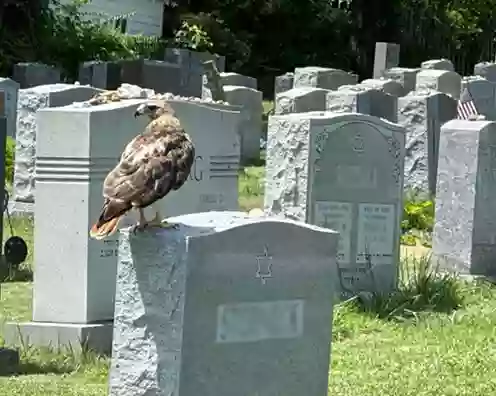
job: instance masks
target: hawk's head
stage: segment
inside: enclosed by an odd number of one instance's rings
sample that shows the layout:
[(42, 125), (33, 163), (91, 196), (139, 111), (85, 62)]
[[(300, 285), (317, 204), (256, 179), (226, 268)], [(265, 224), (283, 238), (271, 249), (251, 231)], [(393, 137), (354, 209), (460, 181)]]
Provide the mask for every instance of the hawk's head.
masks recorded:
[(134, 114), (134, 117), (143, 116), (141, 115), (146, 115), (152, 120), (153, 120), (165, 114), (174, 115), (174, 111), (170, 105), (166, 101), (156, 100), (152, 100), (154, 101), (149, 101), (138, 106)]

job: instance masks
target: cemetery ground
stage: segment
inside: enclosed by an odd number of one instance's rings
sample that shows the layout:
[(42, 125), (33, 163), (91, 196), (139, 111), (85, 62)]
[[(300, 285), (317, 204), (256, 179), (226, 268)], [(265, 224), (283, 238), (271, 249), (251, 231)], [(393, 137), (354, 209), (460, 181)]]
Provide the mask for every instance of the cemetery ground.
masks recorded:
[[(335, 306), (329, 396), (384, 395), (418, 396), (423, 395), (489, 395), (496, 389), (496, 288), (483, 281), (468, 283), (454, 277), (436, 275), (433, 269), (428, 267), (427, 248), (403, 248), (401, 290), (392, 297), (366, 296)], [(69, 348), (56, 350), (40, 349), (25, 344), (21, 349), (22, 362), (17, 376), (0, 376), (0, 394), (30, 396), (53, 395), (102, 396), (107, 394), (108, 358), (98, 356), (89, 351), (78, 352)], [(0, 320), (28, 321), (31, 315), (31, 286), (30, 271), (32, 260), (31, 254), (25, 265), (12, 281), (3, 285), (0, 303)], [(247, 167), (240, 173), (240, 206), (245, 210), (261, 206), (263, 199), (263, 167)], [(20, 217), (14, 219), (14, 232), (24, 237), (32, 249), (32, 220)], [(5, 229), (6, 237), (11, 233), (6, 220)]]

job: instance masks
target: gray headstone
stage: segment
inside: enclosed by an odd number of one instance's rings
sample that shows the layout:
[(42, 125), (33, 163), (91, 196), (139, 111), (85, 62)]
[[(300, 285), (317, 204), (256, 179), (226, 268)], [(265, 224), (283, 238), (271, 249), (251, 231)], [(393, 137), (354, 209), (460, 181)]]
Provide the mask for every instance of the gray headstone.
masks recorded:
[[(74, 102), (81, 102), (89, 99), (101, 90), (87, 86), (81, 86), (69, 84), (55, 84), (51, 85), (44, 85), (20, 90), (19, 94), (17, 116), (17, 128), (16, 143), (15, 164), (13, 189), (15, 202), (34, 203), (35, 187), (35, 166), (37, 127), (36, 115), (37, 111), (42, 108), (65, 106)], [(19, 210), (24, 210), (25, 205), (19, 205)]]
[(438, 145), (441, 127), (443, 123), (456, 118), (457, 101), (447, 95), (433, 91), (413, 92), (406, 96), (398, 99), (398, 123), (406, 128), (406, 143), (404, 185), (406, 189), (417, 189), (427, 194), (434, 195), (436, 190), (437, 164), (438, 158)]
[(19, 63), (14, 65), (13, 74), (13, 79), (19, 83), (21, 88), (27, 88), (42, 85), (59, 83), (61, 80), (60, 70), (54, 66), (38, 63)]
[(421, 69), (434, 69), (439, 70), (454, 71), (454, 66), (452, 62), (450, 60), (446, 59), (435, 59), (433, 60), (428, 60), (421, 63)]
[(143, 61), (143, 76), (142, 87), (152, 89), (157, 93), (165, 93), (169, 92), (176, 95), (181, 95), (184, 93), (182, 88), (181, 71), (180, 65), (168, 63), (164, 61), (148, 60)]
[(6, 92), (5, 94), (3, 106), (3, 110), (0, 110), (0, 116), (4, 115), (7, 119), (7, 135), (15, 139), (16, 133), (16, 125), (17, 109), (18, 93), (20, 85), (15, 81), (11, 79), (7, 78), (0, 78), (0, 91)]
[(392, 122), (396, 122), (397, 118), (397, 98), (378, 90), (357, 85), (354, 90), (346, 89), (328, 92), (326, 98), (326, 110), (333, 112), (353, 112), (371, 115), (386, 119)]
[(477, 64), (474, 66), (474, 75), (477, 75), (483, 77), (492, 82), (496, 83), (496, 63), (486, 62), (482, 62)]
[(121, 67), (121, 82), (139, 86), (142, 86), (143, 74), (143, 66), (144, 62), (143, 59), (134, 59), (132, 60), (124, 60), (118, 61)]
[(383, 71), (399, 65), (400, 57), (400, 45), (395, 43), (381, 42), (377, 42), (375, 49), (374, 63), (373, 76), (375, 78), (379, 78), (383, 76)]
[(426, 69), (421, 71), (417, 74), (416, 85), (416, 90), (423, 90), (427, 89), (434, 90), (444, 93), (451, 96), (456, 99), (458, 99), (460, 95), (461, 85), (461, 77), (458, 73), (451, 71), (435, 69)]
[(403, 92), (402, 97), (410, 92), (415, 90), (417, 73), (421, 70), (420, 69), (410, 68), (393, 67), (389, 69), (384, 70), (382, 75), (384, 78), (393, 80), (399, 82), (403, 87)]
[(268, 214), (286, 216), (322, 226), (327, 226), (340, 232), (340, 242), (338, 248), (338, 262), (341, 268), (342, 279), (341, 294), (348, 295), (360, 291), (389, 291), (395, 286), (399, 253), (400, 224), (402, 213), (404, 149), (405, 145), (405, 132), (403, 127), (369, 115), (348, 113), (340, 114), (315, 112), (269, 117), (266, 165), (265, 209)]
[(360, 85), (378, 90), (386, 93), (395, 97), (403, 96), (404, 89), (400, 82), (390, 79), (380, 78), (375, 79), (368, 79), (361, 81)]
[(241, 212), (208, 212), (181, 216), (169, 220), (180, 224), (180, 230), (160, 230), (134, 235), (125, 230), (121, 231), (116, 291), (114, 332), (109, 396), (190, 395), (218, 396), (253, 395), (323, 396), (328, 390), (332, 314), (336, 275), (335, 261), (337, 232), (290, 221), (249, 217)]
[(356, 84), (358, 81), (358, 76), (354, 74), (343, 71), (344, 70), (322, 67), (309, 66), (305, 67), (295, 68), (293, 88), (307, 87), (320, 88), (330, 90), (336, 89), (343, 85), (352, 84)]
[(248, 76), (237, 73), (229, 72), (221, 72), (220, 75), (222, 84), (225, 86), (228, 85), (235, 86), (239, 86), (251, 88), (257, 90), (257, 79), (253, 77)]
[(275, 76), (274, 97), (275, 97), (280, 93), (286, 91), (287, 91), (293, 88), (294, 78), (294, 73), (292, 72), (288, 72), (284, 74), (279, 76)]
[(494, 179), (494, 170), (496, 166), (496, 122), (480, 121), (452, 120), (442, 127), (440, 142), (434, 230), (433, 237), (433, 258), (439, 261), (441, 268), (464, 274), (496, 276), (496, 221), (494, 215), (496, 211), (496, 185)]
[(96, 88), (110, 90), (115, 90), (121, 85), (121, 65), (117, 62), (111, 62), (89, 61), (90, 62), (85, 62), (80, 66), (79, 73), (79, 82), (82, 84), (89, 85)]
[(321, 88), (303, 87), (295, 88), (280, 93), (276, 96), (274, 112), (276, 114), (283, 114), (296, 113), (325, 110), (326, 102), (326, 95), (329, 91)]
[(470, 76), (468, 77), (464, 77), (462, 81), (461, 90), (468, 90), (469, 97), (473, 101), (479, 115), (484, 115), (487, 120), (496, 120), (496, 83), (491, 82), (488, 80), (479, 76)]

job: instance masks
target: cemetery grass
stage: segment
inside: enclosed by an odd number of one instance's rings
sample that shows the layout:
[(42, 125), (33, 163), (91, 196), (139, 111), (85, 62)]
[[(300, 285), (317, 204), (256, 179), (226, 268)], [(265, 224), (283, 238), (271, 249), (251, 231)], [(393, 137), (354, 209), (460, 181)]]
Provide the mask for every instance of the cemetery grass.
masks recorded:
[[(389, 298), (378, 295), (367, 295), (337, 305), (334, 311), (334, 320), (329, 395), (338, 396), (372, 395), (391, 396), (469, 395), (474, 396), (493, 394), (496, 388), (496, 287), (484, 282), (466, 283), (453, 277), (441, 277), (428, 267), (428, 259), (410, 256), (403, 261), (401, 291)], [(22, 361), (18, 374), (13, 376), (0, 376), (0, 394), (30, 396), (55, 395), (102, 396), (107, 394), (108, 358), (99, 356), (89, 351), (78, 352), (70, 349), (54, 350), (35, 348), (24, 344), (20, 349)], [(22, 274), (4, 285), (0, 306), (0, 320), (29, 321), (31, 316), (31, 282)], [(263, 169), (250, 166), (240, 174), (240, 206), (245, 210), (261, 207), (263, 196)], [(26, 238), (32, 253), (32, 220), (15, 219), (14, 232)], [(28, 275), (32, 261), (31, 254), (23, 268)], [(10, 233), (6, 224), (6, 237)]]

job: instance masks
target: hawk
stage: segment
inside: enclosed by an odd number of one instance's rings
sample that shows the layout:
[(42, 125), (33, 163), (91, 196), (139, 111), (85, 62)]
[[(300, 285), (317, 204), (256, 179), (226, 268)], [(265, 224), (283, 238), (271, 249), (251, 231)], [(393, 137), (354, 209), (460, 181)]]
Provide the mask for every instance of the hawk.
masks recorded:
[(132, 232), (141, 231), (148, 227), (160, 227), (167, 228), (176, 226), (162, 220), (159, 210), (153, 205), (156, 214), (154, 219), (150, 220), (145, 219), (144, 209), (164, 197), (172, 190), (177, 190), (183, 186), (189, 176), (195, 157), (195, 148), (189, 136), (182, 127), (171, 106), (165, 100), (152, 100), (140, 105), (135, 112), (134, 117), (146, 115), (150, 118), (150, 122), (142, 133), (137, 136), (127, 144), (116, 167), (110, 171), (103, 183), (103, 192), (104, 202), (98, 220), (92, 227), (90, 231), (90, 237), (97, 239), (102, 239), (114, 233), (121, 218), (132, 209), (138, 209), (139, 219)]

